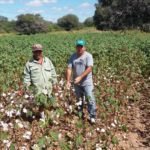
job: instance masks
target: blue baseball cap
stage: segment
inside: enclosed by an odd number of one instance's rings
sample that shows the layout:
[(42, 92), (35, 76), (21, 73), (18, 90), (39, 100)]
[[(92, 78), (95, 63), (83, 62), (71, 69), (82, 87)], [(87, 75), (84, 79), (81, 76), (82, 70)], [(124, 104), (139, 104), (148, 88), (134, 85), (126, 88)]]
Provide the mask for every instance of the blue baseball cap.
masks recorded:
[(82, 39), (76, 41), (76, 46), (85, 46), (86, 44), (85, 40), (80, 40)]

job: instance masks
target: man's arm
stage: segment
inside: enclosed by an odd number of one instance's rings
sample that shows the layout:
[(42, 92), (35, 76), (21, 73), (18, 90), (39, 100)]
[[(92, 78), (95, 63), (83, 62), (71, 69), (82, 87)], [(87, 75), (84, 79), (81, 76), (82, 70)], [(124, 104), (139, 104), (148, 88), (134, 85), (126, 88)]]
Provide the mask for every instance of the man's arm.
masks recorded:
[(66, 76), (67, 84), (66, 85), (67, 89), (69, 89), (71, 85), (71, 78), (72, 70), (69, 66), (66, 71)]
[(24, 71), (24, 85), (26, 88), (31, 85), (31, 83), (30, 70), (28, 64), (28, 62), (25, 66)]
[(77, 84), (86, 76), (91, 72), (92, 72), (92, 66), (91, 66), (87, 67), (87, 68), (80, 76), (76, 77), (74, 83)]
[(52, 83), (54, 86), (57, 82), (57, 75), (53, 64), (49, 59), (51, 70), (52, 79)]

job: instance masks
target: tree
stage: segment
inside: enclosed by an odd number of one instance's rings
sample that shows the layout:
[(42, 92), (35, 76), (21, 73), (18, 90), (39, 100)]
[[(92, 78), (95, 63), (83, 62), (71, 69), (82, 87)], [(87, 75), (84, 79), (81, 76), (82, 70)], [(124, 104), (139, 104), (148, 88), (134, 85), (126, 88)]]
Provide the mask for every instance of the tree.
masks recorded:
[(23, 15), (24, 14), (20, 15), (17, 17), (16, 26), (16, 30), (22, 34), (33, 34), (37, 33), (46, 32), (48, 31), (48, 26), (46, 21), (38, 14), (25, 14)]
[(77, 16), (73, 14), (68, 14), (68, 15), (61, 17), (63, 18), (58, 19), (57, 24), (61, 27), (68, 31), (72, 30), (73, 29), (78, 27), (79, 25), (79, 20)]
[(4, 21), (8, 21), (8, 18), (3, 16), (0, 16), (0, 22)]
[(143, 27), (144, 24), (146, 24), (146, 28), (150, 22), (150, 1), (148, 0), (98, 0), (98, 4), (96, 4), (96, 8), (94, 16), (94, 22), (96, 26), (97, 29), (102, 29), (100, 30), (109, 29), (115, 29), (113, 30), (123, 29), (128, 28), (126, 29), (133, 28), (139, 28)]
[(93, 17), (89, 17), (85, 19), (84, 24), (84, 25), (89, 27), (94, 25)]
[(0, 33), (5, 33), (14, 32), (15, 30), (15, 21), (8, 21), (8, 18), (3, 16), (0, 16)]

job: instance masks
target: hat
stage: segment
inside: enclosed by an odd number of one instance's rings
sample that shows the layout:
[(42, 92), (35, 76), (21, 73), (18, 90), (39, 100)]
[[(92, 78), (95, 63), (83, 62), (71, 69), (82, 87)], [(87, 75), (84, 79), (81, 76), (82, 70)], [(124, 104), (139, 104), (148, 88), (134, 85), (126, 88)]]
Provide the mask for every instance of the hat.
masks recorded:
[(42, 48), (43, 48), (41, 44), (35, 44), (33, 45), (32, 46), (32, 51), (36, 51), (41, 50), (42, 52)]
[(86, 44), (87, 43), (83, 40), (77, 40), (76, 42), (76, 46), (85, 46)]

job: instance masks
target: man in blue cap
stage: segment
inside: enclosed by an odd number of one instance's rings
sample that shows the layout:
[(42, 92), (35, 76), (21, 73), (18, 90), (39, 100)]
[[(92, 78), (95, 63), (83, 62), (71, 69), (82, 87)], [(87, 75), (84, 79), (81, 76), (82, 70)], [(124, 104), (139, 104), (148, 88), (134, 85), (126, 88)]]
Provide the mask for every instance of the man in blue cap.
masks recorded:
[(70, 89), (71, 83), (71, 76), (73, 71), (73, 78), (76, 96), (78, 101), (78, 106), (79, 112), (82, 116), (83, 118), (83, 103), (84, 95), (88, 103), (88, 109), (90, 120), (91, 123), (95, 123), (96, 111), (96, 106), (95, 99), (93, 91), (94, 87), (93, 84), (92, 75), (93, 59), (92, 55), (88, 52), (86, 50), (86, 46), (85, 48), (86, 42), (83, 40), (77, 40), (76, 43), (76, 52), (71, 56), (69, 61), (68, 64), (67, 71), (66, 75), (67, 83), (66, 85), (68, 89)]

